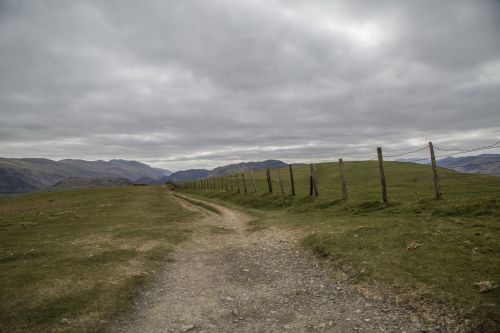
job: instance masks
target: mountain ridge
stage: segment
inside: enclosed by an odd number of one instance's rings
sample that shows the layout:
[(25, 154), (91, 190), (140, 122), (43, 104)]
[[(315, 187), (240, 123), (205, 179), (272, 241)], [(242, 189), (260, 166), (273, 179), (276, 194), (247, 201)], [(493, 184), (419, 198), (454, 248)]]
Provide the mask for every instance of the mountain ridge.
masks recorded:
[(142, 177), (149, 177), (156, 180), (162, 178), (168, 170), (159, 171), (143, 163), (135, 161), (119, 160), (118, 159), (107, 161), (100, 160), (96, 161), (88, 161), (77, 159), (65, 159), (58, 161), (42, 158), (0, 158), (0, 194), (7, 194), (22, 193), (45, 189), (49, 188), (57, 183), (69, 178), (76, 177), (88, 179), (109, 178), (125, 178), (133, 182)]
[(455, 157), (451, 156), (437, 161), (438, 166), (447, 168), (455, 170), (461, 172), (466, 173), (470, 173), (487, 174), (500, 176), (500, 154), (479, 154), (481, 155), (471, 156)]
[(256, 162), (243, 162), (217, 167), (211, 170), (205, 169), (197, 169), (183, 170), (176, 172), (169, 176), (162, 179), (165, 182), (180, 183), (188, 181), (193, 181), (209, 177), (217, 177), (237, 173), (260, 170), (267, 168), (273, 169), (286, 167), (288, 164), (282, 161), (269, 159), (264, 161)]

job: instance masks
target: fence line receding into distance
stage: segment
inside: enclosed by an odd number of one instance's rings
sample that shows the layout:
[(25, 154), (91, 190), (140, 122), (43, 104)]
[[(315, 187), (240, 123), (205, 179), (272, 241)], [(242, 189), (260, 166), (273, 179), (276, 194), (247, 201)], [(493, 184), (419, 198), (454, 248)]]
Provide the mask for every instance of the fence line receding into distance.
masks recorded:
[[(338, 179), (340, 187), (339, 195), (345, 203), (352, 197), (348, 190), (356, 178), (349, 178), (349, 174), (369, 174), (379, 178), (378, 184), (381, 202), (389, 202), (391, 188), (398, 188), (401, 184), (395, 183), (393, 179), (401, 175), (397, 162), (428, 162), (428, 164), (418, 164), (422, 171), (429, 170), (421, 168), (429, 167), (432, 173), (420, 172), (409, 179), (416, 184), (433, 183), (433, 197), (439, 200), (445, 195), (470, 194), (478, 193), (489, 194), (500, 193), (500, 177), (491, 177), (488, 181), (477, 183), (469, 181), (478, 179), (470, 177), (470, 173), (462, 173), (442, 168), (438, 168), (437, 159), (456, 156), (462, 154), (500, 148), (500, 141), (490, 145), (473, 148), (443, 148), (435, 146), (430, 141), (428, 145), (409, 151), (384, 154), (381, 146), (376, 148), (376, 156), (365, 161), (347, 161), (341, 157), (338, 161), (338, 170), (328, 170), (328, 172), (338, 172)], [(323, 192), (329, 193), (334, 192), (335, 184), (323, 184), (324, 187), (320, 190), (319, 185), (317, 165), (310, 163), (308, 174), (304, 174), (305, 168), (296, 169), (295, 165), (289, 164), (287, 168), (272, 171), (268, 167), (265, 171), (266, 192), (273, 194), (273, 182), (277, 183), (282, 196), (290, 195), (294, 196), (298, 195), (299, 190), (305, 190), (304, 185), (298, 187), (297, 182), (300, 178), (300, 172), (308, 182), (308, 196), (318, 197)], [(254, 171), (249, 171), (215, 177), (211, 177), (179, 184), (182, 188), (197, 190), (207, 190), (247, 194), (258, 193), (262, 185), (258, 185), (258, 180)], [(500, 164), (500, 160), (459, 164), (452, 167), (459, 168), (476, 167), (495, 163)], [(415, 154), (420, 155), (405, 161), (394, 161), (384, 162), (384, 158), (408, 157)], [(464, 187), (456, 189), (457, 184), (453, 184), (454, 188), (448, 188), (448, 180), (460, 179), (459, 185)], [(408, 189), (404, 195), (408, 197), (419, 197)], [(282, 173), (288, 171), (288, 180), (284, 179)], [(476, 191), (471, 188), (479, 185), (483, 186)], [(251, 181), (251, 192), (248, 187), (247, 180)], [(373, 190), (374, 184), (364, 184)], [(364, 192), (359, 187), (358, 194)], [(423, 158), (422, 153), (429, 154)], [(500, 172), (493, 172), (492, 174), (500, 174)]]

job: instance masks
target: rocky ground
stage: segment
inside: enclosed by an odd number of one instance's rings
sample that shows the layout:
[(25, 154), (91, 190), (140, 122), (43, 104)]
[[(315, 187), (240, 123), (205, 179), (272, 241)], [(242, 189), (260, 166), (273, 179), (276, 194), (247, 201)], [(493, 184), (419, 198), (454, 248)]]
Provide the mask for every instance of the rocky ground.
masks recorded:
[(196, 231), (192, 240), (178, 247), (173, 262), (168, 264), (151, 289), (137, 300), (136, 309), (129, 317), (123, 319), (116, 331), (121, 332), (299, 332), (437, 332), (443, 330), (415, 315), (410, 310), (387, 301), (367, 300), (345, 281), (336, 281), (331, 267), (317, 263), (314, 258), (297, 245), (297, 236), (288, 231), (272, 229), (251, 232), (246, 230), (247, 215), (220, 205), (215, 205), (220, 215), (179, 198), (179, 202), (186, 208), (200, 212), (203, 216), (197, 223)]

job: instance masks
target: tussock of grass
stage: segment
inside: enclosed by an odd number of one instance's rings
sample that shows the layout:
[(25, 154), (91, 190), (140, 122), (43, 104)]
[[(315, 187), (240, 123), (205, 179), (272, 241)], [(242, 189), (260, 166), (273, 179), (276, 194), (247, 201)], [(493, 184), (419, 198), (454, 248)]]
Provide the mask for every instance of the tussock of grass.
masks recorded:
[[(443, 200), (434, 200), (433, 195), (432, 173), (429, 166), (392, 162), (386, 163), (389, 203), (380, 202), (380, 190), (376, 162), (346, 162), (346, 170), (350, 198), (347, 204), (342, 202), (336, 162), (319, 164), (317, 169), (320, 198), (308, 197), (308, 165), (295, 169), (297, 197), (283, 196), (279, 193), (261, 193), (266, 187), (264, 173), (255, 172), (260, 193), (239, 194), (227, 192), (202, 190), (189, 192), (209, 198), (239, 205), (248, 209), (259, 210), (259, 217), (251, 222), (252, 229), (260, 229), (272, 225), (280, 225), (302, 229), (307, 236), (302, 243), (320, 255), (344, 263), (357, 271), (356, 277), (360, 283), (373, 280), (386, 282), (412, 292), (420, 299), (428, 300), (450, 308), (455, 308), (474, 323), (477, 331), (496, 332), (500, 331), (500, 287), (481, 294), (476, 285), (477, 281), (489, 281), (496, 285), (500, 284), (500, 177), (456, 173), (450, 170), (440, 169), (443, 196)], [(420, 244), (414, 248), (407, 250), (409, 244)], [(281, 170), (282, 176), (287, 170)]]
[[(184, 222), (193, 214), (184, 210), (173, 201), (163, 188), (155, 187), (98, 189), (36, 194), (0, 200), (0, 313), (0, 332), (48, 332), (54, 330), (68, 332), (104, 332), (117, 314), (131, 306), (132, 299), (139, 287), (149, 280), (155, 270), (166, 261), (173, 246), (189, 236), (190, 229)], [(62, 324), (61, 319), (68, 319), (71, 324)]]

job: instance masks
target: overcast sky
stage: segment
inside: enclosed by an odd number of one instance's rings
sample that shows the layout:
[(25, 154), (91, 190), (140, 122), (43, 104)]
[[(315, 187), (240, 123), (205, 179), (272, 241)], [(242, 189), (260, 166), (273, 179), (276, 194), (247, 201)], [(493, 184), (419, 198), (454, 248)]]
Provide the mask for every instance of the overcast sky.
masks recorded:
[(30, 157), (100, 159), (125, 158), (175, 170), (189, 168), (209, 168), (234, 162), (273, 158), (297, 162), (374, 157), (376, 145), (382, 145), (386, 154), (420, 148), (430, 140), (444, 148), (464, 148), (490, 144), (500, 140), (500, 1), (394, 1), (228, 0), (86, 1), (0, 0), (0, 157)]

